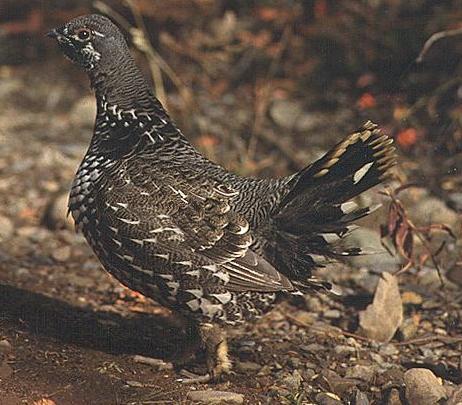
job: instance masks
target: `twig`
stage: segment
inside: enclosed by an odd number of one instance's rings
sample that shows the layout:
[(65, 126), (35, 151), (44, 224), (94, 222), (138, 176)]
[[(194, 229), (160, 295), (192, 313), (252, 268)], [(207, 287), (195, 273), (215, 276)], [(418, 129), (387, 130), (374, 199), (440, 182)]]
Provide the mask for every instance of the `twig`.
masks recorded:
[(135, 355), (133, 358), (134, 362), (148, 365), (153, 366), (157, 368), (168, 369), (172, 369), (173, 367), (171, 363), (166, 362), (161, 359), (152, 358), (139, 355)]
[(133, 28), (130, 30), (135, 46), (145, 54), (148, 60), (155, 87), (156, 96), (162, 104), (166, 105), (167, 99), (163, 82), (161, 70), (159, 64), (159, 56), (152, 46), (148, 38), (146, 27), (142, 16), (137, 5), (131, 0), (124, 0), (130, 9), (135, 19), (137, 28)]
[[(409, 184), (403, 185), (394, 190), (386, 190), (379, 192), (391, 199), (388, 217), (387, 224), (381, 226), (382, 232), (381, 239), (382, 245), (388, 249), (385, 244), (383, 239), (387, 237), (390, 238), (396, 251), (407, 260), (405, 265), (395, 273), (396, 276), (404, 273), (412, 267), (416, 265), (416, 259), (413, 250), (413, 244), (414, 236), (421, 241), (426, 254), (420, 256), (420, 267), (430, 258), (438, 274), (443, 289), (445, 285), (437, 258), (446, 245), (444, 242), (434, 252), (429, 242), (432, 231), (436, 230), (445, 231), (451, 238), (456, 239), (456, 237), (452, 230), (446, 225), (442, 224), (433, 224), (423, 227), (416, 226), (410, 219), (406, 209), (397, 196), (400, 192), (408, 188), (415, 186), (415, 184)], [(410, 246), (406, 247), (406, 243), (401, 234), (404, 232), (410, 237)]]
[(104, 14), (105, 14), (115, 21), (119, 26), (123, 27), (125, 31), (129, 32), (132, 27), (128, 21), (120, 14), (118, 13), (105, 3), (104, 2), (99, 0), (95, 0), (93, 3), (93, 7), (97, 10)]
[(281, 137), (278, 137), (269, 131), (263, 131), (254, 134), (255, 136), (273, 146), (281, 152), (281, 153), (288, 161), (290, 165), (290, 169), (299, 170), (303, 167), (303, 163), (299, 161), (295, 158), (296, 154), (294, 149), (290, 146), (286, 144), (282, 141)]
[(428, 51), (433, 45), (436, 42), (444, 38), (453, 36), (462, 35), (462, 28), (457, 28), (459, 29), (448, 30), (435, 33), (426, 41), (419, 55), (416, 60), (416, 63), (420, 63), (422, 62), (424, 57)]
[(176, 87), (186, 106), (191, 105), (192, 95), (190, 91), (184, 83), (168, 64), (152, 46), (148, 38), (149, 37), (142, 17), (136, 5), (130, 0), (125, 0), (136, 20), (137, 27), (132, 26), (125, 18), (114, 10), (108, 5), (102, 1), (96, 0), (93, 4), (96, 9), (109, 16), (127, 31), (131, 35), (133, 43), (147, 58), (150, 68), (157, 96), (165, 106), (166, 98), (165, 91), (160, 70), (163, 71)]
[(337, 337), (342, 336), (351, 337), (355, 339), (371, 343), (373, 340), (369, 338), (350, 332), (346, 331), (336, 327), (328, 327), (325, 329), (307, 323), (299, 320), (292, 316), (287, 314), (286, 317), (294, 323), (302, 327), (309, 329), (314, 332), (323, 334), (328, 335), (334, 335)]
[(255, 89), (255, 118), (252, 133), (249, 142), (247, 157), (253, 159), (256, 149), (256, 141), (262, 132), (262, 128), (265, 115), (269, 105), (271, 91), (272, 89), (271, 80), (275, 74), (285, 49), (288, 44), (292, 28), (288, 24), (284, 29), (279, 44), (280, 45), (277, 53), (271, 62), (265, 80), (267, 84), (258, 88), (258, 82)]
[(406, 341), (400, 342), (395, 343), (395, 344), (400, 346), (414, 344), (425, 344), (437, 340), (441, 341), (446, 344), (450, 344), (462, 342), (462, 336), (457, 336), (451, 337), (439, 335), (430, 335), (432, 336), (428, 336), (419, 338), (411, 339)]

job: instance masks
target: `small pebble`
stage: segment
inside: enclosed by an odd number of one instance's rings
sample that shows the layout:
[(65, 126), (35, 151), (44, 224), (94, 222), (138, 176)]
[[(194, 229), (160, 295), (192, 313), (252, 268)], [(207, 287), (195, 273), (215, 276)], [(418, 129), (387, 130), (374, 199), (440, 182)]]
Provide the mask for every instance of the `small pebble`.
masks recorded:
[(317, 404), (320, 405), (341, 405), (342, 403), (341, 399), (335, 394), (333, 393), (320, 393), (316, 395), (315, 399)]
[(65, 262), (69, 260), (71, 256), (72, 251), (70, 246), (64, 246), (53, 250), (52, 254), (52, 258), (58, 262)]
[(4, 339), (2, 340), (0, 340), (0, 352), (7, 353), (12, 351), (12, 346), (10, 342), (8, 340)]

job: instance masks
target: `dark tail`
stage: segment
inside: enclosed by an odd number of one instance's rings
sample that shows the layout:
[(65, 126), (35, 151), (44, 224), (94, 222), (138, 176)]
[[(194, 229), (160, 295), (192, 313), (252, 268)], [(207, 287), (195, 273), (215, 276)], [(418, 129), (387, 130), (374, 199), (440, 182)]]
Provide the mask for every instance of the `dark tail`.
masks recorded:
[[(362, 254), (360, 247), (343, 248), (342, 240), (355, 225), (351, 223), (369, 214), (375, 208), (359, 207), (353, 202), (349, 200), (390, 177), (390, 168), (396, 164), (395, 148), (392, 146), (393, 140), (381, 133), (377, 126), (371, 122), (367, 122), (360, 130), (347, 137), (321, 158), (298, 173), (289, 182), (290, 191), (285, 195), (273, 217), (274, 233), (269, 254), (279, 270), (294, 281), (300, 280), (303, 284), (310, 275), (310, 268), (321, 266), (323, 261), (349, 256)], [(309, 288), (326, 288), (324, 283), (307, 283)]]

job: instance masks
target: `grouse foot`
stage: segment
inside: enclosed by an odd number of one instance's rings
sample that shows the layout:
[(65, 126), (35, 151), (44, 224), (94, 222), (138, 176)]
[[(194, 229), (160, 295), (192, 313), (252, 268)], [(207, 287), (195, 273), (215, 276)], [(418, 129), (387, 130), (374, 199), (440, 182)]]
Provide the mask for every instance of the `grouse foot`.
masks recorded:
[(218, 327), (207, 323), (199, 325), (199, 333), (205, 353), (206, 361), (206, 365), (208, 373), (204, 375), (197, 375), (185, 370), (181, 370), (181, 374), (188, 378), (179, 379), (180, 382), (187, 384), (214, 382), (219, 381), (223, 374), (228, 374), (231, 370), (231, 362), (228, 356), (228, 347), (226, 337), (224, 331)]

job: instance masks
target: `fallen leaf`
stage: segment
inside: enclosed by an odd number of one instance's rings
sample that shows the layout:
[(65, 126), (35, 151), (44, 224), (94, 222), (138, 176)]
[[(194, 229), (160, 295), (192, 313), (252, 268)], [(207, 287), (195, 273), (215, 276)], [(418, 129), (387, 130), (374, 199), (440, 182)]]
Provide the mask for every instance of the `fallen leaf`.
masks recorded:
[(397, 142), (401, 147), (405, 148), (409, 148), (413, 146), (417, 141), (419, 137), (417, 132), (416, 129), (412, 128), (408, 128), (398, 133), (397, 137), (396, 138)]
[(205, 148), (212, 148), (219, 144), (219, 141), (217, 137), (213, 135), (209, 134), (205, 134), (198, 137), (197, 142), (198, 146)]
[(368, 93), (364, 93), (360, 98), (358, 101), (358, 107), (362, 110), (373, 108), (376, 106), (376, 100), (374, 96), (372, 94)]

